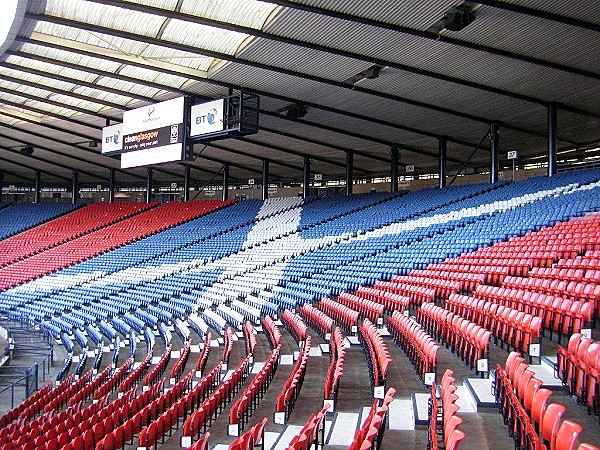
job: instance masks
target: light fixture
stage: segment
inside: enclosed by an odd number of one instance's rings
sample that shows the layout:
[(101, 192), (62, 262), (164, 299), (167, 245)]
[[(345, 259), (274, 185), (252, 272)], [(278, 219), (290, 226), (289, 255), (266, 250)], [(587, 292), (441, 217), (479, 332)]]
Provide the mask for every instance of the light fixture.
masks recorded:
[(31, 146), (25, 146), (20, 149), (20, 153), (24, 155), (29, 156), (33, 154), (34, 152), (34, 148)]
[(451, 8), (445, 13), (444, 18), (444, 28), (450, 31), (459, 31), (463, 29), (474, 21), (476, 16), (473, 10), (467, 6), (463, 5), (459, 5)]
[(385, 67), (380, 65), (373, 65), (351, 77), (343, 81), (344, 84), (352, 85), (353, 86), (360, 82), (361, 82), (367, 79), (375, 79), (379, 77), (380, 73)]

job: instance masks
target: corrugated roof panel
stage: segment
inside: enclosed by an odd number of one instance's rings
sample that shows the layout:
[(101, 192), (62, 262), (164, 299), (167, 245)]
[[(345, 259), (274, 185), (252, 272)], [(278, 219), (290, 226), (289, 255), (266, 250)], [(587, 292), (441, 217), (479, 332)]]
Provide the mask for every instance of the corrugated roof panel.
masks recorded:
[(0, 80), (2, 76), (17, 78), (24, 82), (28, 82), (38, 84), (42, 84), (50, 88), (53, 88), (65, 90), (70, 90), (74, 89), (77, 85), (76, 84), (58, 80), (54, 80), (43, 76), (34, 74), (30, 74), (24, 71), (20, 71), (12, 69), (13, 68), (0, 67)]
[(105, 34), (99, 33), (93, 33), (83, 29), (45, 22), (37, 22), (34, 32), (62, 38), (84, 44), (112, 50), (128, 55), (137, 55), (141, 54), (148, 44)]
[(325, 6), (321, 0), (301, 0), (296, 3), (305, 4), (366, 18), (377, 20), (388, 23), (411, 27), (417, 29), (426, 29), (441, 18), (446, 10), (455, 5), (463, 3), (461, 0), (403, 0), (400, 2), (397, 0), (373, 0), (362, 2), (357, 2), (354, 0), (328, 0)]
[(2, 109), (0, 109), (0, 122), (4, 124), (12, 126), (21, 122), (21, 120), (6, 116), (2, 115)]
[(19, 95), (23, 95), (25, 98), (29, 95), (34, 96), (47, 98), (50, 94), (50, 91), (28, 86), (21, 85), (16, 83), (0, 79), (0, 87), (18, 92), (19, 92)]
[(33, 69), (37, 71), (41, 71), (58, 75), (73, 79), (75, 81), (79, 80), (87, 82), (92, 82), (98, 77), (95, 74), (61, 66), (57, 64), (52, 64), (42, 61), (38, 61), (34, 59), (23, 58), (11, 55), (7, 60), (7, 62), (27, 68)]
[(187, 67), (201, 71), (207, 71), (215, 58), (210, 57), (206, 57), (200, 54), (171, 49), (156, 45), (149, 45), (140, 56), (147, 60), (151, 60), (163, 62), (179, 66)]
[(202, 53), (203, 48), (213, 51), (230, 55), (234, 54), (238, 47), (248, 36), (247, 34), (235, 32), (219, 28), (186, 22), (181, 20), (171, 19), (165, 28), (162, 34), (163, 39), (181, 44), (198, 48), (198, 53)]
[(267, 19), (277, 7), (276, 5), (260, 1), (250, 0), (215, 0), (204, 2), (200, 2), (196, 0), (184, 0), (181, 7), (181, 12), (184, 13), (245, 26), (257, 29), (261, 29)]
[(66, 107), (59, 107), (35, 100), (25, 100), (24, 104), (31, 107), (46, 111), (49, 113), (58, 114), (62, 116), (68, 117), (72, 117), (74, 115), (78, 113)]
[(518, 54), (527, 55), (579, 68), (600, 72), (600, 41), (596, 32), (575, 27), (535, 17), (515, 14), (509, 11), (484, 6), (477, 10), (475, 21), (464, 29), (458, 32), (443, 30), (441, 34), (466, 41), (514, 52)]
[(125, 0), (130, 2), (158, 8), (165, 9), (174, 10), (177, 6), (179, 0)]
[(587, 2), (582, 2), (579, 0), (503, 0), (508, 3), (526, 7), (574, 18), (588, 22), (600, 24), (600, 2), (595, 1)]
[[(499, 120), (498, 117), (503, 117), (503, 122), (534, 129), (546, 127), (546, 108), (535, 103), (527, 102), (461, 85), (393, 69), (382, 70), (379, 78), (362, 82), (358, 86), (394, 95), (426, 104), (480, 117), (489, 122)], [(527, 112), (525, 118), (514, 116), (523, 111)], [(427, 89), (423, 89), (423, 85), (427, 85)]]
[(131, 102), (132, 98), (125, 95), (119, 95), (112, 92), (102, 91), (100, 87), (96, 89), (83, 86), (81, 86), (76, 89), (73, 92), (100, 100), (104, 100), (119, 104), (124, 106)]
[(67, 107), (71, 106), (84, 109), (87, 111), (98, 113), (104, 106), (96, 103), (75, 98), (60, 94), (51, 94), (48, 98), (53, 101), (57, 101), (61, 103)]
[(134, 66), (123, 66), (119, 72), (121, 75), (141, 80), (145, 80), (151, 82), (160, 84), (166, 86), (176, 88), (182, 85), (186, 80), (186, 78), (168, 74), (164, 74), (157, 70), (151, 70)]
[(93, 2), (89, 2), (78, 0), (46, 0), (46, 14), (59, 17), (97, 25), (117, 30), (140, 34), (147, 36), (156, 36), (166, 19), (159, 16)]
[(102, 77), (97, 80), (97, 84), (101, 86), (105, 86), (120, 90), (134, 94), (140, 95), (153, 98), (160, 90), (152, 87), (148, 87), (141, 84), (136, 84), (121, 80), (106, 77)]
[(265, 64), (284, 69), (296, 71), (336, 81), (343, 81), (366, 69), (373, 64), (366, 62), (285, 43), (264, 40), (259, 38), (253, 40), (251, 44), (244, 47), (237, 56), (244, 59)]
[(121, 65), (117, 62), (113, 62), (99, 57), (98, 58), (80, 54), (75, 52), (71, 52), (35, 44), (26, 43), (21, 46), (20, 50), (29, 54), (73, 64), (82, 65), (93, 69), (101, 67), (106, 71), (116, 71)]

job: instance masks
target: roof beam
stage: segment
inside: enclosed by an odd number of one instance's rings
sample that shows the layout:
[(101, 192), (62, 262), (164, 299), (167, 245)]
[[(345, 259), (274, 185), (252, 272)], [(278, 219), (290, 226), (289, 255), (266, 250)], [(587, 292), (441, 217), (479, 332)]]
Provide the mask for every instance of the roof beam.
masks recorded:
[[(261, 114), (263, 114), (285, 120), (292, 121), (305, 125), (341, 134), (387, 146), (398, 145), (402, 148), (423, 156), (431, 157), (437, 159), (439, 154), (433, 152), (429, 152), (410, 146), (373, 137), (368, 137), (356, 132), (339, 129), (320, 123), (312, 122), (302, 119), (292, 119), (277, 113), (269, 111), (261, 111)], [(459, 163), (462, 161), (448, 157), (448, 161)], [(460, 145), (471, 146), (469, 143), (459, 143)], [(433, 134), (429, 137), (437, 139), (437, 135)], [(391, 161), (390, 159), (385, 162)]]
[[(52, 112), (46, 110), (21, 103), (3, 99), (2, 104), (11, 106), (21, 110), (34, 112), (41, 115), (67, 121), (80, 126), (88, 127), (97, 131), (102, 131), (102, 127), (84, 122), (64, 115)], [(20, 119), (24, 120), (23, 118)]]
[[(233, 167), (236, 167), (240, 169), (259, 174), (263, 172), (260, 170), (237, 163), (226, 161), (208, 156), (201, 154), (203, 155), (196, 155), (196, 159), (197, 158), (205, 159), (209, 161), (214, 162), (221, 164), (228, 164)], [(219, 146), (213, 143), (208, 144), (208, 146), (216, 148), (220, 150), (229, 151), (226, 147)], [(196, 165), (190, 167), (197, 169)], [(238, 178), (234, 178), (240, 181), (242, 180)]]
[[(76, 156), (71, 153), (63, 152), (19, 139), (14, 137), (14, 133), (10, 136), (0, 133), (0, 138), (4, 138), (14, 140), (28, 146), (36, 147), (49, 152), (65, 157), (73, 159), (86, 164), (94, 164), (95, 166), (110, 170), (115, 170), (118, 172), (130, 175), (144, 180), (144, 177), (124, 171), (123, 169), (116, 168), (106, 165), (96, 163), (81, 157)], [(79, 145), (69, 143), (28, 130), (24, 130), (16, 126), (4, 125), (0, 125), (0, 129), (5, 128), (15, 131), (20, 132), (56, 143), (75, 148), (79, 150), (99, 155)]]
[(118, 120), (116, 118), (96, 112), (91, 111), (81, 107), (65, 104), (58, 101), (47, 98), (40, 96), (34, 95), (30, 93), (24, 94), (14, 90), (2, 87), (0, 87), (0, 92), (8, 93), (7, 94), (34, 100), (54, 106), (61, 108), (67, 109), (72, 111), (87, 115), (93, 115), (101, 118), (107, 120)]
[[(97, 141), (97, 139), (88, 135), (86, 135), (67, 129), (59, 127), (53, 124), (44, 122), (43, 125), (44, 128), (78, 137), (86, 141)], [(4, 110), (0, 110), (0, 117), (2, 115), (23, 121), (27, 123), (31, 123), (42, 126), (42, 122), (33, 122), (17, 114), (12, 114)]]
[[(147, 101), (147, 97), (102, 85), (92, 82), (66, 77), (61, 75), (16, 64), (5, 61), (0, 61), (0, 66), (20, 72), (27, 73), (45, 78), (51, 79), (68, 83), (75, 84), (93, 89), (102, 91), (125, 97), (129, 97), (133, 100)], [(13, 51), (15, 52), (8, 51), (4, 54), (18, 56), (27, 59), (33, 59), (46, 62), (50, 64), (59, 64), (63, 67), (68, 67), (68, 63), (61, 61), (57, 61), (50, 59), (44, 60), (44, 58), (37, 56), (33, 57), (25, 52)], [(107, 72), (106, 76), (110, 76), (119, 80), (119, 74)], [(84, 71), (83, 66), (73, 65), (74, 70)], [(87, 68), (88, 73), (97, 74), (97, 69)]]
[[(91, 57), (99, 57), (99, 55), (91, 51), (76, 47), (72, 48), (55, 42), (42, 41), (30, 38), (17, 37), (16, 41), (44, 46), (64, 51), (80, 54)], [(379, 121), (380, 124), (393, 128), (437, 139), (437, 134), (418, 129), (384, 121)], [(304, 102), (307, 106), (350, 117), (358, 118), (366, 120), (374, 120), (373, 118), (360, 116), (357, 114), (316, 104), (317, 103), (308, 104)], [(190, 80), (216, 85), (227, 88), (240, 88), (240, 86), (235, 86), (228, 83), (217, 80), (186, 74)], [(106, 59), (115, 62), (127, 63), (136, 67), (144, 68), (152, 70), (157, 70), (152, 65), (141, 61), (130, 62), (122, 58), (102, 55)], [(288, 102), (295, 102), (298, 100), (269, 92), (253, 89), (246, 89), (250, 92), (260, 95), (267, 96)], [(475, 147), (478, 143), (464, 141), (448, 136), (448, 141), (469, 147)], [(39, 58), (35, 55), (31, 55), (23, 52), (11, 52), (11, 54), (21, 54), (33, 59)], [(177, 75), (178, 72), (168, 69), (162, 69), (165, 73)], [(373, 141), (373, 139), (363, 135), (363, 139)], [(344, 133), (344, 130), (336, 130), (336, 132)], [(416, 149), (414, 149), (415, 154), (420, 152)], [(147, 81), (144, 81), (145, 85), (149, 85)], [(266, 112), (261, 109), (261, 114)]]
[[(255, 154), (250, 154), (236, 149), (232, 149), (218, 144), (210, 143), (209, 146), (235, 154), (257, 160), (262, 161), (266, 160), (271, 164), (277, 165), (302, 172), (303, 168), (302, 167), (281, 161), (266, 157), (261, 157)], [(256, 173), (263, 173), (259, 170), (255, 170)], [(260, 145), (253, 142), (250, 142), (256, 145)], [(237, 138), (237, 140), (241, 140), (241, 138)]]
[[(51, 64), (59, 64), (61, 63), (51, 58), (43, 57), (39, 57), (20, 51), (6, 52), (25, 59), (36, 59)], [(113, 76), (119, 80), (134, 83), (140, 81), (126, 76), (116, 74), (114, 75), (110, 72), (106, 72), (99, 69), (95, 69), (95, 72), (101, 75), (109, 77)], [(72, 70), (91, 71), (91, 69), (75, 64), (70, 63), (64, 65)], [(161, 85), (147, 81), (143, 81), (142, 84), (159, 89), (166, 90), (167, 88)], [(278, 117), (282, 119), (293, 120), (281, 115), (278, 115), (267, 110), (261, 109), (260, 113)], [(357, 155), (377, 160), (379, 157), (362, 152), (357, 153)], [(355, 134), (359, 138), (367, 141), (378, 142), (375, 139), (367, 136)], [(281, 98), (291, 102), (295, 100), (276, 96), (266, 93), (256, 92), (261, 95), (268, 95), (274, 98)], [(141, 101), (154, 102), (153, 98), (139, 96)], [(418, 130), (411, 129), (406, 131), (414, 132), (418, 134), (423, 134)], [(181, 94), (186, 91), (180, 91), (173, 89), (172, 92)], [(307, 138), (296, 136), (296, 138), (310, 142)], [(332, 131), (340, 133), (348, 133), (344, 131), (331, 129)], [(320, 108), (320, 106), (316, 104), (312, 104), (311, 107), (316, 108)], [(71, 79), (63, 80), (72, 83), (77, 82)], [(212, 80), (207, 80), (201, 77), (200, 81), (209, 82)], [(35, 40), (33, 44), (42, 45)], [(419, 150), (413, 149), (414, 153), (419, 153)], [(347, 151), (347, 149), (337, 148), (342, 151)], [(0, 67), (6, 65), (0, 62)], [(391, 160), (387, 159), (383, 162), (388, 162)], [(260, 125), (260, 129), (264, 129), (264, 127)], [(29, 71), (28, 67), (23, 70)], [(317, 124), (313, 124), (313, 126), (320, 126)], [(143, 65), (140, 65), (142, 67), (149, 68)], [(338, 112), (338, 114), (343, 114), (343, 112)], [(52, 74), (48, 75), (51, 79)], [(64, 48), (64, 50), (70, 50), (65, 48)], [(389, 145), (393, 145), (390, 142)]]
[[(403, 71), (473, 88), (519, 100), (534, 103), (546, 107), (548, 100), (498, 88), (467, 80), (411, 66), (386, 59), (377, 58), (306, 41), (273, 34), (254, 28), (178, 12), (167, 9), (140, 4), (125, 0), (87, 0), (93, 2), (166, 17), (186, 21), (192, 23), (214, 27), (247, 34), (269, 40), (293, 45), (353, 59), (360, 60), (376, 65), (391, 67)], [(600, 118), (600, 114), (563, 104), (557, 104), (557, 108), (581, 115)], [(508, 9), (532, 9), (507, 4), (503, 2), (492, 0), (477, 3), (500, 5), (506, 5)], [(594, 24), (589, 24), (599, 29), (600, 27)]]
[[(68, 181), (72, 180), (67, 177), (62, 176), (55, 173), (49, 172), (42, 169), (34, 169), (29, 165), (13, 161), (0, 158), (1, 160), (8, 161), (12, 163), (20, 166), (25, 167), (34, 171), (38, 171), (54, 177)], [(31, 155), (25, 156), (23, 155), (24, 158), (28, 158), (33, 159), (47, 163), (53, 166), (61, 167), (61, 168), (69, 170), (75, 170), (75, 169), (38, 157)], [(19, 153), (3, 146), (0, 146), (0, 149), (6, 150), (13, 154), (20, 155)], [(93, 176), (104, 181), (104, 179), (95, 175)]]
[[(3, 74), (2, 77), (4, 80), (23, 85), (50, 92), (54, 94), (58, 94), (71, 97), (80, 100), (96, 103), (103, 106), (120, 110), (126, 110), (127, 108), (120, 104), (103, 100), (66, 90), (30, 81), (9, 76)], [(71, 83), (75, 83), (73, 80)], [(98, 87), (95, 88), (99, 90)]]
[[(23, 176), (7, 169), (4, 168), (0, 170), (0, 173), (6, 173), (13, 177), (22, 179), (29, 182), (34, 182), (34, 179)], [(9, 160), (4, 160), (7, 161)]]
[[(98, 167), (104, 168), (111, 171), (113, 169), (120, 173), (144, 180), (145, 177), (122, 169), (102, 164), (92, 162), (92, 161), (76, 156), (71, 153), (61, 152), (61, 151), (29, 142), (9, 136), (0, 134), (1, 137), (23, 143), (24, 145), (28, 145), (65, 157), (73, 159), (86, 164), (93, 164)], [(24, 130), (13, 125), (0, 124), (0, 128), (2, 127), (10, 129), (53, 142), (72, 147), (78, 150), (93, 154), (97, 156), (98, 153), (80, 145), (69, 143), (29, 130)], [(154, 168), (155, 171), (173, 176), (181, 176), (178, 174), (164, 169)], [(80, 172), (85, 173), (81, 169)]]
[[(260, 129), (267, 132), (278, 135), (300, 140), (306, 142), (344, 152), (351, 150), (334, 144), (326, 143), (309, 138), (305, 137), (301, 137), (295, 134), (288, 132), (266, 127), (264, 125), (260, 127)], [(373, 155), (365, 152), (351, 149), (355, 155), (387, 163), (391, 163), (391, 159), (389, 158), (382, 157), (378, 155)], [(274, 117), (282, 117), (279, 115), (273, 114)]]
[(345, 13), (340, 12), (314, 6), (303, 4), (288, 0), (269, 0), (273, 3), (282, 6), (314, 13), (362, 24), (385, 29), (422, 38), (476, 50), (533, 64), (578, 75), (600, 80), (600, 74), (570, 66), (564, 65), (522, 54), (470, 42), (424, 30), (420, 30)]
[[(158, 45), (177, 50), (200, 53), (207, 56), (264, 70), (301, 78), (344, 89), (348, 89), (382, 98), (407, 104), (477, 122), (489, 124), (498, 121), (494, 118), (486, 118), (440, 106), (429, 104), (423, 102), (354, 85), (349, 85), (341, 81), (337, 81), (264, 64), (239, 58), (234, 56), (206, 49), (176, 43), (138, 34), (116, 30), (106, 27), (44, 14), (25, 13), (26, 18), (39, 21), (52, 23), (66, 26), (82, 28), (91, 31), (125, 39), (133, 40), (151, 45)], [(516, 125), (503, 124), (503, 128), (541, 137), (546, 135), (535, 131), (524, 129)]]

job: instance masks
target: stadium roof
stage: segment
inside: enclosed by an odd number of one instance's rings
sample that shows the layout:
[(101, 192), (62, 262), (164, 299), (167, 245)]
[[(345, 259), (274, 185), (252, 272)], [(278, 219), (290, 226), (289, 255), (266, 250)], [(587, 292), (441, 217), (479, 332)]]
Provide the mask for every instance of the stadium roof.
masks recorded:
[[(353, 150), (355, 177), (390, 176), (390, 146), (401, 146), (400, 166), (414, 165), (417, 173), (437, 173), (439, 136), (447, 136), (448, 173), (452, 175), (466, 162), (468, 171), (486, 171), (490, 163), (489, 140), (485, 137), (492, 122), (500, 123), (500, 164), (506, 164), (506, 150), (519, 150), (519, 163), (546, 162), (549, 104), (557, 108), (557, 146), (565, 158), (580, 158), (600, 142), (600, 2), (593, 0), (488, 0), (473, 2), (450, 0), (274, 0), (268, 3), (250, 0), (45, 0), (19, 0), (15, 22), (0, 52), (0, 166), (5, 184), (31, 183), (35, 168), (41, 172), (43, 183), (65, 183), (77, 169), (80, 183), (93, 186), (108, 180), (110, 169), (115, 167), (118, 184), (144, 183), (145, 168), (121, 170), (119, 158), (100, 155), (101, 128), (121, 121), (123, 111), (183, 95), (193, 96), (196, 102), (223, 97), (240, 89), (260, 95), (260, 133), (195, 146), (191, 175), (193, 184), (218, 183), (224, 163), (229, 163), (231, 182), (260, 177), (264, 160), (268, 160), (271, 180), (302, 180), (303, 156), (311, 157), (313, 172), (324, 174), (324, 179), (345, 178), (346, 151)], [(184, 172), (183, 163), (162, 166), (153, 171), (155, 183), (181, 182)], [(33, 146), (34, 154), (22, 151)]]

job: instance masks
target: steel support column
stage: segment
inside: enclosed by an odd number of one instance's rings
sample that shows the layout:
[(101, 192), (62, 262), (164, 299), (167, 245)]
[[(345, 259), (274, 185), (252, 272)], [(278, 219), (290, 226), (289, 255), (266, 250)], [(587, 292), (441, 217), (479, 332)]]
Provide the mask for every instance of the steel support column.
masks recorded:
[(223, 166), (223, 187), (222, 200), (224, 201), (228, 200), (229, 180), (230, 165), (226, 162)]
[(190, 182), (191, 168), (189, 165), (185, 165), (184, 172), (184, 179), (183, 196), (183, 200), (184, 202), (188, 202), (190, 198)]
[(78, 171), (74, 170), (72, 173), (72, 197), (71, 201), (74, 205), (77, 201), (77, 194), (79, 190), (79, 188)]
[(346, 153), (346, 195), (351, 195), (353, 192), (353, 151), (349, 149)]
[(490, 138), (491, 142), (490, 151), (490, 183), (496, 183), (498, 180), (498, 156), (500, 135), (499, 130), (499, 124), (495, 122), (490, 125)]
[(440, 136), (438, 139), (438, 157), (439, 169), (438, 173), (439, 179), (439, 189), (446, 187), (446, 175), (447, 153), (447, 136)]
[(268, 199), (268, 195), (269, 173), (269, 161), (267, 160), (263, 160), (262, 184), (262, 197), (263, 201)]
[(398, 168), (400, 153), (400, 146), (396, 145), (392, 145), (390, 148), (391, 152), (391, 183), (390, 188), (391, 192), (398, 192), (398, 186), (399, 168)]
[(311, 161), (309, 157), (305, 156), (303, 160), (304, 160), (303, 176), (303, 198), (308, 198), (310, 194), (310, 179)]
[(40, 202), (41, 180), (41, 173), (38, 169), (35, 172), (35, 181), (34, 190), (35, 188), (34, 197), (34, 203), (37, 203), (36, 204)]
[(111, 168), (109, 174), (109, 203), (113, 203), (115, 199), (115, 176), (116, 172), (114, 168)]
[(152, 201), (153, 194), (152, 190), (153, 180), (153, 170), (150, 168), (147, 169), (146, 188), (146, 202), (149, 203)]
[(547, 117), (548, 125), (547, 123), (548, 141), (548, 177), (556, 175), (557, 171), (556, 167), (557, 153), (556, 139), (557, 127), (557, 109), (555, 103), (550, 103), (547, 107)]

